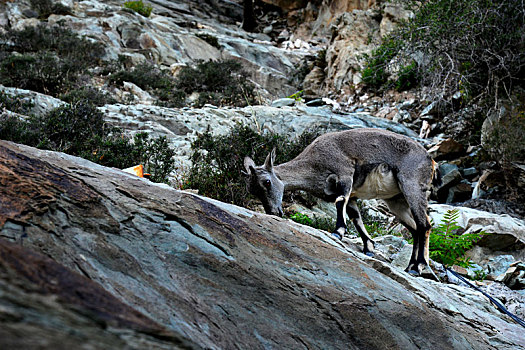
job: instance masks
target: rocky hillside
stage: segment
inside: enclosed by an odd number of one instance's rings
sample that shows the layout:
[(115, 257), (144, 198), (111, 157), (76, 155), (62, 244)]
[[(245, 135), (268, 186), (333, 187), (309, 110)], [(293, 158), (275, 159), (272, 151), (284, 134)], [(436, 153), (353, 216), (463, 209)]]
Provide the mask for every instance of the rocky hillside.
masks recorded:
[[(428, 271), (424, 278), (413, 278), (404, 273), (411, 250), (407, 234), (378, 200), (360, 202), (377, 245), (376, 259), (360, 254), (360, 239), (349, 237), (337, 243), (326, 232), (200, 196), (196, 188), (180, 192), (194, 163), (192, 144), (203, 135), (226, 136), (239, 125), (247, 125), (262, 136), (282, 135), (290, 139), (313, 130), (324, 132), (369, 127), (386, 129), (408, 136), (423, 144), (439, 165), (443, 183), (433, 190), (429, 214), (437, 227), (451, 209), (458, 209), (458, 232), (468, 234), (486, 233), (465, 256), (472, 261), (469, 268), (454, 267), (520, 317), (525, 319), (525, 164), (523, 158), (525, 91), (516, 84), (493, 110), (465, 104), (465, 89), (446, 97), (447, 109), (430, 89), (372, 89), (363, 82), (364, 55), (371, 55), (385, 37), (414, 13), (386, 0), (267, 0), (255, 2), (256, 24), (252, 32), (242, 31), (243, 1), (145, 0), (152, 13), (144, 15), (124, 6), (124, 0), (0, 0), (0, 348), (70, 348), (82, 343), (87, 348), (163, 348), (450, 349), (518, 349), (525, 343), (520, 326), (433, 261), (431, 267), (444, 284)], [(162, 141), (172, 166), (166, 175), (168, 185), (155, 184), (120, 172), (127, 154), (147, 153), (159, 143), (151, 143), (147, 152), (136, 141), (144, 134)], [(288, 199), (285, 210), (325, 218), (334, 217), (333, 204)], [(100, 133), (84, 140), (85, 132), (78, 124)], [(78, 155), (112, 167), (105, 167), (65, 153)], [(76, 138), (84, 143), (74, 151)]]
[(482, 295), (467, 288), (411, 277), (390, 264), (364, 256), (349, 242), (342, 244), (333, 240), (329, 234), (305, 226), (151, 183), (115, 169), (102, 167), (79, 158), (0, 141), (1, 186), (0, 191), (0, 286), (1, 344), (3, 348), (65, 348), (80, 343), (95, 348), (219, 348), (404, 349), (516, 349), (525, 342), (521, 328), (493, 307)]

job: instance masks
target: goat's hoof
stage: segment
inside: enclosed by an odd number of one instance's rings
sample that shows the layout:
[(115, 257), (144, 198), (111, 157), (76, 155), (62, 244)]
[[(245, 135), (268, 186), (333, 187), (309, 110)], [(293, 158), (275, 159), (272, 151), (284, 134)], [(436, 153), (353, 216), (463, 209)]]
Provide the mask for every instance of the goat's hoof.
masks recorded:
[(411, 270), (407, 270), (406, 272), (411, 275), (415, 277), (419, 277), (420, 275), (420, 273), (418, 271), (410, 269)]
[(342, 240), (342, 236), (340, 234), (336, 232), (332, 232), (331, 235), (336, 238), (340, 240)]
[(374, 257), (375, 255), (375, 253), (370, 251), (366, 252), (364, 254), (370, 257)]

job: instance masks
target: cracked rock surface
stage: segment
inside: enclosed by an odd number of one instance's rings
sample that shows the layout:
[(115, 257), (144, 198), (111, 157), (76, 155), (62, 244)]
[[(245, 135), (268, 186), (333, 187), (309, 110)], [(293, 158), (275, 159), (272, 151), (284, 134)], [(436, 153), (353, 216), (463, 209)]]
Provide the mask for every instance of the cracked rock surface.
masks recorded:
[(83, 343), (95, 348), (321, 349), (519, 349), (525, 338), (521, 327), (499, 312), (478, 293), (465, 288), (412, 277), (388, 264), (361, 254), (358, 246), (334, 241), (325, 233), (308, 227), (153, 183), (113, 169), (100, 166), (79, 158), (0, 141), (0, 348), (27, 348), (39, 341), (53, 341), (52, 331), (61, 336), (57, 348)]

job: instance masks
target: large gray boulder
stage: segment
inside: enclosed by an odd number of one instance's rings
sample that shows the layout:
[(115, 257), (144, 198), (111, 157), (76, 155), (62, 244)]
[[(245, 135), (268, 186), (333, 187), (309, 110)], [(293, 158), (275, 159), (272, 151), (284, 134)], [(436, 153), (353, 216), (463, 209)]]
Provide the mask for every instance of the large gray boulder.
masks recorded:
[(493, 251), (511, 251), (522, 252), (516, 259), (521, 259), (525, 258), (522, 249), (525, 245), (525, 223), (524, 221), (505, 214), (501, 215), (464, 207), (456, 207), (448, 205), (438, 204), (430, 204), (430, 216), (436, 224), (440, 223), (447, 211), (454, 209), (459, 209), (459, 217), (456, 223), (465, 230), (465, 233), (475, 233), (483, 231), (487, 234), (478, 243), (479, 246), (488, 248)]
[[(133, 349), (132, 339), (147, 337), (142, 347), (169, 348), (186, 347), (261, 349), (518, 349), (525, 341), (523, 330), (498, 311), (478, 293), (462, 287), (445, 285), (411, 276), (387, 264), (359, 253), (356, 248), (333, 240), (328, 234), (294, 223), (149, 182), (118, 170), (103, 167), (75, 157), (0, 141), (0, 232), (2, 252), (0, 258), (0, 347), (27, 348), (31, 333), (48, 329), (47, 317), (66, 306), (69, 318), (61, 318), (60, 328), (69, 330), (61, 343), (66, 348), (67, 339), (92, 339), (86, 325), (126, 343)], [(60, 290), (77, 290), (78, 283), (89, 280), (106, 290), (93, 295), (73, 292), (68, 300), (60, 297)], [(83, 295), (104, 305), (106, 322), (79, 322), (79, 316), (97, 321), (99, 306), (79, 303)], [(31, 294), (39, 302), (40, 295), (46, 295), (44, 308), (23, 298), (13, 302), (20, 289), (39, 292)], [(142, 321), (136, 323), (112, 321), (132, 314)], [(18, 329), (30, 325), (29, 336), (20, 336)], [(65, 276), (76, 275), (74, 279), (58, 278), (55, 269)], [(4, 273), (7, 267), (25, 278)], [(38, 271), (38, 279), (28, 277), (31, 270)], [(148, 334), (144, 324), (151, 320), (151, 329)], [(122, 316), (115, 305), (127, 310)]]

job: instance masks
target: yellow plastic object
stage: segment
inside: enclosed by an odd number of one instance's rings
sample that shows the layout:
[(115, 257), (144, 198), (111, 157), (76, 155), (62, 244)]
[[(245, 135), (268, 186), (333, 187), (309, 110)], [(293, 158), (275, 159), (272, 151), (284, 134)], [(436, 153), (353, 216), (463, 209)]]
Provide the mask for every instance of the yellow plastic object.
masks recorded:
[(144, 173), (144, 168), (142, 164), (138, 164), (140, 165), (133, 166), (122, 170), (125, 172), (129, 173), (134, 174), (140, 177), (147, 177), (151, 175), (147, 173)]

